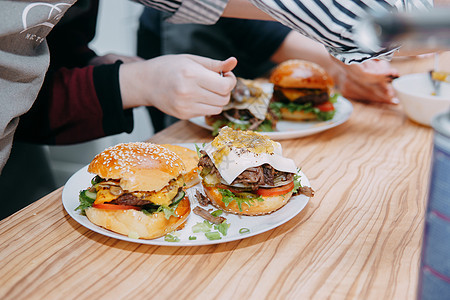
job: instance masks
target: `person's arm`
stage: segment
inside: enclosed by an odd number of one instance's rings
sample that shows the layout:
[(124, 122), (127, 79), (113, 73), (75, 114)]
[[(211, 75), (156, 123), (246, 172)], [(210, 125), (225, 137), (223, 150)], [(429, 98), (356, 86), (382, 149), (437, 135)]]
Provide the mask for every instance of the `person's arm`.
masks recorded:
[[(374, 0), (365, 1), (364, 4), (351, 0), (338, 0), (331, 2), (321, 0), (299, 1), (282, 0), (278, 1), (258, 0), (250, 0), (254, 5), (281, 23), (310, 38), (323, 44), (332, 55), (346, 64), (359, 63), (374, 58), (389, 58), (393, 55), (394, 49), (376, 47), (368, 51), (360, 49), (358, 41), (359, 37), (355, 30), (360, 23), (360, 19), (367, 17), (369, 11), (406, 11), (416, 9), (427, 10), (432, 8), (432, 0), (412, 0), (405, 2), (399, 1), (394, 4), (389, 1), (382, 2)], [(252, 7), (244, 4), (245, 0), (230, 0), (225, 12), (227, 16), (250, 17), (253, 13)], [(245, 6), (246, 10), (239, 10), (239, 6)], [(265, 18), (257, 14), (256, 18)]]
[(164, 55), (147, 61), (125, 64), (120, 68), (120, 79), (121, 95), (124, 109), (139, 106), (154, 106), (166, 113), (180, 119), (187, 119), (199, 116), (219, 114), (224, 106), (229, 102), (231, 92), (236, 83), (236, 79), (232, 71), (238, 62), (233, 56), (224, 61), (215, 60), (204, 57), (192, 55)]
[(259, 20), (276, 21), (276, 19), (262, 10), (256, 7), (251, 1), (247, 0), (230, 0), (222, 13), (222, 17), (234, 18), (249, 19)]
[(124, 132), (130, 133), (133, 128), (132, 110), (123, 110), (120, 94), (119, 77), (120, 61), (115, 64), (105, 65), (96, 67), (92, 66), (71, 69), (63, 68), (47, 73), (46, 79), (37, 99), (30, 111), (21, 117), (15, 138), (22, 141), (61, 145), (88, 141), (97, 138)]

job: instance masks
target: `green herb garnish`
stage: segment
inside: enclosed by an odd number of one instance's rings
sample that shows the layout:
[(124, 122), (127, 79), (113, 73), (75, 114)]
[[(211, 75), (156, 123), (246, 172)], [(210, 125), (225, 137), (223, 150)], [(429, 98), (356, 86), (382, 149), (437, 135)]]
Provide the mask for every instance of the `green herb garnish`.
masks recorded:
[(241, 234), (249, 233), (250, 231), (250, 229), (246, 228), (241, 228), (239, 231), (240, 235)]
[(255, 201), (259, 201), (260, 202), (264, 201), (262, 197), (260, 196), (254, 195), (250, 193), (245, 193), (246, 197), (240, 197), (229, 190), (227, 189), (220, 189), (219, 187), (218, 191), (221, 193), (222, 197), (222, 201), (227, 207), (232, 201), (236, 201), (237, 204), (240, 211), (242, 211), (242, 204), (244, 203), (250, 207)]
[[(327, 111), (321, 111), (316, 107), (313, 106), (311, 102), (302, 104), (291, 102), (287, 103), (277, 102), (271, 102), (269, 106), (276, 115), (281, 118), (280, 108), (285, 108), (292, 112), (299, 111), (303, 111), (306, 113), (314, 113), (317, 117), (317, 119), (321, 121), (325, 121), (329, 120), (333, 118), (337, 110)], [(328, 100), (332, 103), (336, 103), (339, 96), (340, 95), (336, 93)]]
[(294, 183), (293, 194), (295, 194), (298, 190), (298, 189), (302, 187), (301, 182), (301, 175), (299, 174), (300, 170), (299, 168), (297, 171), (297, 175), (296, 173), (293, 178)]
[(170, 234), (168, 234), (164, 236), (164, 241), (169, 242), (179, 242), (180, 240), (180, 238), (178, 236)]
[(192, 227), (192, 231), (195, 233), (202, 232), (207, 233), (205, 232), (210, 232), (212, 227), (212, 224), (206, 220), (202, 221), (204, 222), (197, 223)]
[(206, 232), (205, 235), (208, 239), (209, 240), (217, 240), (221, 239), (220, 233), (218, 231), (214, 231), (212, 232)]
[(212, 212), (211, 211), (211, 215), (215, 217), (217, 217), (221, 215), (222, 215), (223, 211), (221, 210), (216, 210)]
[(227, 232), (231, 224), (224, 222), (223, 223), (216, 225), (214, 225), (214, 229), (218, 230), (223, 236), (226, 236), (227, 234)]

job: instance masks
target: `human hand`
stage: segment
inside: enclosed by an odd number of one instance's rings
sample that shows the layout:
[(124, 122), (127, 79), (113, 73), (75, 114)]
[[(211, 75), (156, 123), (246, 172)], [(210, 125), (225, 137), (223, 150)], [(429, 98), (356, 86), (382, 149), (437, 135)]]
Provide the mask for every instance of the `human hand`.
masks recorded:
[[(124, 109), (139, 106), (154, 106), (165, 113), (181, 119), (187, 119), (199, 116), (219, 114), (224, 106), (229, 102), (230, 94), (236, 83), (236, 78), (232, 71), (238, 62), (233, 56), (224, 61), (215, 60), (198, 56), (181, 54), (183, 55), (166, 55), (145, 61), (120, 65), (119, 78), (123, 105)], [(219, 75), (222, 71), (223, 76)]]
[(374, 60), (365, 61), (361, 64), (346, 65), (341, 62), (334, 59), (336, 66), (330, 73), (335, 81), (336, 86), (343, 97), (354, 100), (362, 101), (397, 104), (399, 100), (395, 97), (395, 93), (391, 84), (392, 80), (399, 76), (398, 72), (390, 66), (390, 63), (386, 61)]
[(121, 55), (113, 53), (109, 53), (103, 56), (97, 56), (93, 58), (89, 61), (89, 64), (92, 65), (96, 66), (106, 64), (112, 64), (119, 60), (120, 60), (124, 63), (129, 63), (133, 62), (144, 61), (144, 59), (137, 56), (129, 56)]

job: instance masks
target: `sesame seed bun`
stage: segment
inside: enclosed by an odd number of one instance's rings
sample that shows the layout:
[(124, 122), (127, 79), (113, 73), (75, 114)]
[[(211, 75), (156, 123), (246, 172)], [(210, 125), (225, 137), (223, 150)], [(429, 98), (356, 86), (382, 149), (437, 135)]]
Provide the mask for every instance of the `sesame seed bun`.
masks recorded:
[(185, 173), (183, 174), (185, 183), (187, 188), (189, 188), (199, 183), (200, 183), (200, 178), (198, 173), (199, 169), (198, 166), (199, 158), (197, 152), (192, 150), (188, 148), (177, 145), (166, 144), (160, 145), (177, 154), (180, 157), (184, 164), (186, 169)]
[(317, 89), (331, 90), (333, 86), (333, 81), (332, 79), (323, 68), (316, 64), (311, 62), (300, 60), (288, 60), (278, 65), (272, 72), (270, 78), (270, 82), (282, 88), (294, 88)]
[(170, 180), (178, 178), (178, 176), (185, 172), (185, 167), (183, 161), (173, 152), (162, 146), (150, 143), (137, 142), (135, 143), (124, 143), (108, 148), (96, 156), (90, 164), (88, 168), (88, 172), (95, 174), (105, 179), (113, 179), (120, 180), (120, 186), (123, 190), (130, 191), (159, 191), (168, 184)]

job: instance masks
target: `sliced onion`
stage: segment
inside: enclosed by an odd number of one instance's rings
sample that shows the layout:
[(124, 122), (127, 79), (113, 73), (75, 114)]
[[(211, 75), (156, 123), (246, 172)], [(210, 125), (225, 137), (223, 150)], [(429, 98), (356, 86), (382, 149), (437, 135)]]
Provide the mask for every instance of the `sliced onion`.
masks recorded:
[[(278, 180), (279, 181), (274, 180), (274, 185), (260, 185), (259, 187), (269, 188), (280, 187), (278, 186), (283, 186), (292, 182), (294, 180), (292, 179), (288, 180), (284, 180), (286, 181)], [(238, 183), (232, 184), (231, 185), (227, 183), (222, 179), (221, 178), (221, 183), (232, 187), (243, 188), (251, 188), (251, 185), (246, 185), (242, 183)]]
[(119, 196), (122, 194), (123, 194), (124, 191), (118, 186), (111, 186), (110, 189), (110, 193), (114, 195)]
[(292, 179), (290, 180), (285, 181), (281, 181), (275, 182), (274, 180), (274, 185), (260, 185), (260, 187), (271, 188), (276, 187), (283, 186), (292, 182), (294, 180)]
[(107, 181), (103, 181), (98, 183), (97, 185), (100, 186), (119, 186), (120, 182), (119, 184), (119, 181), (114, 181), (111, 180)]
[(249, 121), (240, 120), (235, 118), (231, 116), (226, 112), (223, 112), (223, 115), (229, 120), (237, 124), (244, 125), (246, 125), (250, 123)]

